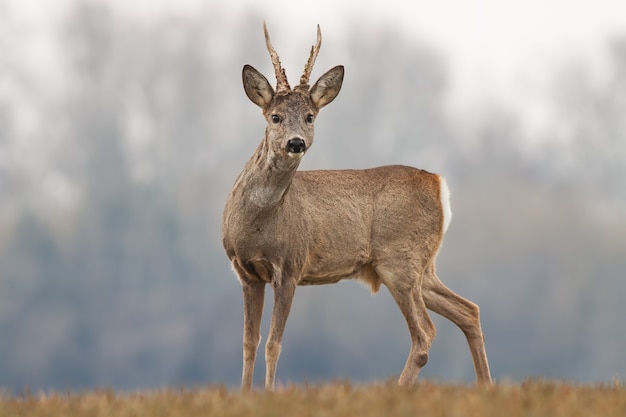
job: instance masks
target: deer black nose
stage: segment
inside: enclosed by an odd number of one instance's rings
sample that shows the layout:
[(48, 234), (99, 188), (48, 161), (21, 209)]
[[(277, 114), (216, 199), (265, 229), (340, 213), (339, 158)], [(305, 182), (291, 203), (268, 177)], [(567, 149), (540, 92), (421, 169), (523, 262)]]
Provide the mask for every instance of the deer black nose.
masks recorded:
[(292, 138), (294, 139), (290, 139), (287, 143), (287, 151), (290, 153), (301, 153), (305, 151), (306, 149), (306, 145), (304, 141), (300, 138)]

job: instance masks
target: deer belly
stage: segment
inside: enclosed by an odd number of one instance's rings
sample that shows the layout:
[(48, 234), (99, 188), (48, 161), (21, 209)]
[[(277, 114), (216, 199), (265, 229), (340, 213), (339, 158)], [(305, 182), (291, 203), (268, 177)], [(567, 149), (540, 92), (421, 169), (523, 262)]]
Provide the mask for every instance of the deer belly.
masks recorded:
[(340, 263), (336, 264), (332, 268), (326, 263), (323, 268), (319, 264), (317, 268), (313, 265), (306, 269), (301, 279), (299, 280), (298, 285), (317, 285), (332, 284), (344, 279), (357, 279), (367, 285), (368, 285), (373, 294), (377, 292), (382, 282), (371, 265), (362, 261), (358, 261), (350, 264), (341, 265)]

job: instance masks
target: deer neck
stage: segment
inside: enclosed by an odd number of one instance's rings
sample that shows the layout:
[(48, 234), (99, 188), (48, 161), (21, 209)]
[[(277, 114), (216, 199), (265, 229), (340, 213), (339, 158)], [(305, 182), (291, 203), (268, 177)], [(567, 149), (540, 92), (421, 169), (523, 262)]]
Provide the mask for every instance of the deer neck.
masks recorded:
[(271, 210), (282, 204), (285, 195), (289, 189), (296, 171), (299, 165), (299, 158), (290, 157), (277, 154), (271, 151), (267, 140), (265, 139), (259, 145), (257, 149), (245, 166), (234, 186), (232, 192), (232, 197), (240, 201), (243, 206), (253, 211)]

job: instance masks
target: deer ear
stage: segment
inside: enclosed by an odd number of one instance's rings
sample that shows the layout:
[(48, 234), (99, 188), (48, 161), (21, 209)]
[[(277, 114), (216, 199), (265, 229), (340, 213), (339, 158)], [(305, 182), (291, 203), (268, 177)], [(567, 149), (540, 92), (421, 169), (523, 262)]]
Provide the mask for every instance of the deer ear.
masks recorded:
[(250, 65), (246, 65), (243, 67), (242, 76), (245, 93), (251, 101), (263, 109), (272, 99), (274, 95), (274, 91), (266, 78), (259, 72)]
[(315, 106), (320, 109), (334, 100), (338, 94), (341, 88), (344, 74), (344, 67), (340, 65), (331, 69), (319, 78), (315, 85), (311, 88), (310, 93), (311, 98)]

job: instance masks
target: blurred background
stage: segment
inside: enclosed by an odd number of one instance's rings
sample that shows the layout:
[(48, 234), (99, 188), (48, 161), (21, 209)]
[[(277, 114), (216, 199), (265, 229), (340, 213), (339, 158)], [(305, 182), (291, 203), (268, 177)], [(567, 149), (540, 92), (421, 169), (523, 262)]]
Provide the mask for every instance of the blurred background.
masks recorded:
[[(302, 169), (359, 168), (402, 162), (443, 174), (451, 187), (454, 217), (438, 261), (439, 276), (452, 289), (479, 304), (494, 378), (517, 381), (534, 375), (586, 382), (623, 379), (626, 372), (626, 117), (626, 8), (622, 1), (563, 0), (406, 2), (402, 0), (299, 3), (295, 1), (196, 0), (88, 1), (0, 0), (0, 387), (10, 392), (108, 387), (121, 390), (214, 383), (237, 387), (241, 371), (242, 305), (240, 288), (221, 246), (221, 213), (229, 188), (263, 135), (264, 120), (242, 90), (240, 70), (247, 62), (274, 80), (261, 26), (266, 19), (275, 46), (292, 82), (299, 77), (320, 23), (324, 40), (312, 80), (337, 63), (347, 66), (343, 91), (316, 121), (316, 143), (303, 162)], [(410, 344), (406, 323), (385, 288), (374, 298), (362, 285), (347, 280), (336, 285), (299, 288), (286, 332), (277, 377), (282, 383), (339, 379), (362, 381), (385, 380), (401, 372)], [(464, 336), (454, 325), (432, 314), (439, 331), (422, 377), (443, 381), (474, 381), (473, 368)], [(259, 350), (255, 382), (263, 383), (263, 348)], [(268, 288), (263, 326), (265, 341), (272, 298)]]

